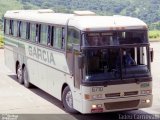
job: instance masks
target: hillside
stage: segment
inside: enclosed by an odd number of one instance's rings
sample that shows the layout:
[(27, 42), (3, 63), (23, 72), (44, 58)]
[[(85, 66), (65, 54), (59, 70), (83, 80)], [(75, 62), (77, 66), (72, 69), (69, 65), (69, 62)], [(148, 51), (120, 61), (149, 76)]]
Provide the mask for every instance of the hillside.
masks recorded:
[(22, 2), (18, 0), (0, 0), (0, 34), (2, 34), (1, 31), (3, 27), (2, 26), (4, 13), (8, 10), (12, 10), (25, 9), (33, 9), (36, 8), (34, 9), (38, 8), (37, 9), (39, 8), (34, 5), (29, 3), (27, 4), (22, 4)]
[(0, 0), (0, 7), (1, 5), (0, 10), (0, 30), (2, 30), (2, 26), (3, 18), (5, 12), (10, 9), (22, 9), (23, 7), (23, 6), (19, 1), (15, 0)]
[(0, 26), (2, 30), (2, 24), (3, 16), (6, 10), (21, 9), (31, 9), (48, 8), (52, 9), (57, 12), (63, 12), (70, 13), (74, 11), (75, 10), (90, 10), (102, 15), (117, 15), (117, 14), (130, 16), (139, 18), (146, 22), (150, 27), (150, 29), (159, 29), (160, 31), (160, 0), (114, 0), (0, 0), (0, 10)]
[(57, 12), (62, 12), (71, 13), (75, 10), (90, 10), (102, 15), (123, 15), (135, 17), (139, 18), (144, 21), (149, 25), (149, 29), (155, 31), (150, 31), (149, 34), (149, 38), (155, 40), (160, 40), (160, 35), (158, 30), (160, 30), (160, 0), (0, 0), (0, 43), (0, 47), (3, 46), (3, 37), (1, 36), (2, 32), (3, 26), (2, 27), (4, 13), (8, 10), (25, 9), (52, 9)]
[(117, 14), (131, 16), (140, 18), (148, 24), (156, 23), (156, 22), (160, 21), (160, 0), (19, 0), (24, 4), (31, 3), (42, 8), (50, 8), (56, 10), (54, 11), (63, 12), (70, 12), (76, 10), (90, 10), (95, 12), (99, 14), (106, 15), (112, 15)]

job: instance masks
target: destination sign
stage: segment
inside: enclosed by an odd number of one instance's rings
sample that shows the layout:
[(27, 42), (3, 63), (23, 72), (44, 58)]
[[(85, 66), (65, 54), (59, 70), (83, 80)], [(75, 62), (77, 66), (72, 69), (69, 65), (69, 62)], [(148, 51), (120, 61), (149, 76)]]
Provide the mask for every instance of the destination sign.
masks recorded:
[(103, 32), (101, 33), (88, 33), (87, 35), (91, 37), (94, 36), (112, 36), (114, 34), (110, 32)]

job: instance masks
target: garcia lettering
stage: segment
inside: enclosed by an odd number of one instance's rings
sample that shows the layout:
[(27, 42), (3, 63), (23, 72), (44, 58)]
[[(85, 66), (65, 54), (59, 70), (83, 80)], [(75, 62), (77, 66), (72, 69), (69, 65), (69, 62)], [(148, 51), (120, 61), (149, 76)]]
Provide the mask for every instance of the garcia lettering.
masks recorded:
[(54, 65), (55, 65), (55, 61), (54, 58), (53, 53), (43, 49), (37, 48), (39, 47), (28, 46), (28, 51), (30, 56), (35, 59), (43, 61), (43, 62), (48, 63)]

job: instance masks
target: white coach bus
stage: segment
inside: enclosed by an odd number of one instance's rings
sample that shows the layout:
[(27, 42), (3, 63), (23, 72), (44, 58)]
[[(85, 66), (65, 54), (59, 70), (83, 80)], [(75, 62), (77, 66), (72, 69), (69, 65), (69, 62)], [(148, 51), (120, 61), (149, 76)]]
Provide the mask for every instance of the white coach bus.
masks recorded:
[(72, 14), (56, 13), (51, 10), (16, 10), (14, 11), (6, 11), (4, 18), (5, 50), (5, 63), (11, 70), (17, 74), (17, 78), (20, 84), (24, 84), (25, 87), (30, 87), (32, 84), (36, 86), (62, 101), (65, 108), (68, 112), (74, 112), (78, 111), (84, 114), (87, 113), (92, 113), (107, 112), (129, 110), (150, 107), (152, 103), (152, 85), (151, 68), (150, 64), (152, 60), (153, 51), (150, 51), (150, 45), (148, 41), (147, 30), (147, 25), (142, 21), (136, 18), (121, 16), (99, 16), (90, 11), (76, 11)]

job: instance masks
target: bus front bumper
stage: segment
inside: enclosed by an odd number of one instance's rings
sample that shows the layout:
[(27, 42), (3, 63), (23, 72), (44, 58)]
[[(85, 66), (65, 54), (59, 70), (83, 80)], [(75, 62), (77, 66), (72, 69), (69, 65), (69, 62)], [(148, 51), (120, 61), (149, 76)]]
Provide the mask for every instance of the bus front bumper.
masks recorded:
[(90, 100), (92, 101), (87, 100), (83, 100), (82, 107), (83, 105), (82, 113), (86, 114), (87, 113), (97, 113), (108, 112), (121, 111), (132, 110), (142, 108), (146, 108), (151, 106), (152, 104), (152, 100), (153, 96), (151, 95), (147, 95), (145, 96), (139, 96), (131, 97), (119, 98), (99, 100)]

